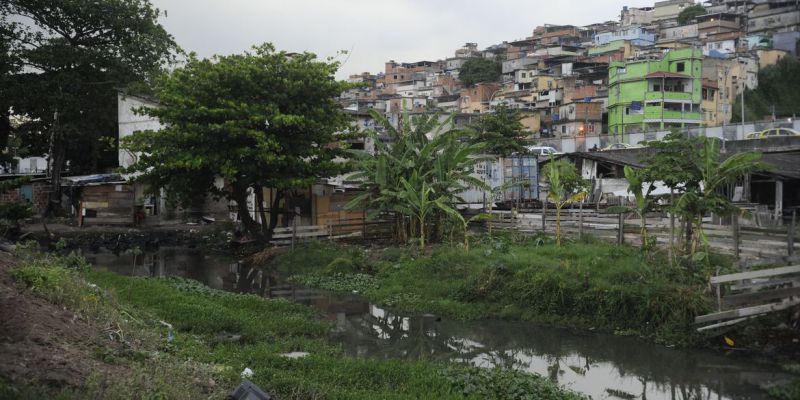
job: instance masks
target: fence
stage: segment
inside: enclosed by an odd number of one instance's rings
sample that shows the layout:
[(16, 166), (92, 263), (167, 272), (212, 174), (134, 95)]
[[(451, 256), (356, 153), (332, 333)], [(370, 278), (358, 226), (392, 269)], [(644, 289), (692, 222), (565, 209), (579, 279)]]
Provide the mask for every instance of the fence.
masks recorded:
[(711, 277), (710, 284), (716, 288), (717, 312), (699, 316), (695, 318), (695, 324), (713, 323), (697, 329), (701, 331), (732, 325), (760, 315), (789, 308), (800, 304), (800, 265), (791, 265), (777, 268), (755, 270)]
[[(702, 227), (712, 250), (726, 254), (732, 254), (743, 260), (756, 260), (771, 259), (798, 254), (799, 247), (796, 239), (795, 218), (788, 226), (761, 227), (741, 226), (737, 217), (731, 225), (725, 225), (712, 223), (712, 218), (705, 218)], [(606, 240), (637, 245), (641, 244), (641, 220), (624, 214), (612, 214), (603, 210), (574, 208), (561, 210), (561, 224), (562, 234), (579, 236), (586, 234)], [(497, 230), (511, 230), (523, 233), (534, 233), (538, 232), (555, 233), (556, 212), (552, 208), (534, 212), (493, 211), (494, 220), (486, 222)], [(658, 245), (669, 246), (671, 229), (676, 233), (671, 238), (676, 241), (682, 232), (676, 218), (672, 228), (669, 217), (663, 214), (648, 214), (646, 220), (648, 236), (656, 241)]]

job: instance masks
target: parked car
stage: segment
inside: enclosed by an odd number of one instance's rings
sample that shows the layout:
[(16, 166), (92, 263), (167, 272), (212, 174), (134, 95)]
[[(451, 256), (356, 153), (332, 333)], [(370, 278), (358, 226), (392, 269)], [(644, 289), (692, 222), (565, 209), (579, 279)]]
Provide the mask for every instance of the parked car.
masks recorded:
[(600, 151), (617, 150), (635, 148), (639, 148), (643, 147), (639, 145), (635, 145), (624, 143), (614, 143), (609, 145), (604, 148), (600, 149)]
[(526, 146), (528, 153), (533, 155), (540, 156), (545, 156), (563, 154), (554, 148), (547, 146)]
[(792, 129), (786, 128), (772, 128), (761, 131), (749, 133), (745, 135), (745, 139), (758, 139), (772, 137), (800, 136), (800, 132)]

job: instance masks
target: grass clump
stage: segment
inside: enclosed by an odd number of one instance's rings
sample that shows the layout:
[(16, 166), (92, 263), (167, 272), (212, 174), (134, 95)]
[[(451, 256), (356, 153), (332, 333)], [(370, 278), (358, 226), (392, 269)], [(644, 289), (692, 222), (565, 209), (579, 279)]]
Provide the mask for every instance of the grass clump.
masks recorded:
[(404, 247), (365, 251), (346, 246), (334, 248), (330, 245), (315, 244), (278, 257), (277, 263), (297, 265), (304, 259), (321, 259), (330, 254), (338, 254), (337, 259), (349, 254), (355, 255), (362, 271), (371, 271), (375, 279), (357, 278), (359, 282), (368, 281), (370, 285), (347, 285), (338, 283), (356, 280), (357, 274), (337, 274), (334, 279), (317, 270), (300, 267), (291, 280), (308, 286), (339, 291), (357, 290), (371, 300), (399, 311), (436, 313), (458, 319), (471, 319), (497, 317), (532, 320), (650, 337), (659, 342), (684, 343), (694, 340), (691, 325), (694, 317), (709, 310), (704, 277), (693, 269), (677, 266), (670, 268), (665, 255), (658, 253), (643, 254), (640, 249), (587, 239), (557, 246), (547, 237), (494, 236), (477, 240), (471, 251), (467, 252), (459, 246), (444, 245), (430, 249), (425, 255)]
[(543, 377), (526, 374), (514, 370), (500, 369), (486, 369), (474, 367), (466, 368), (461, 367), (455, 368), (443, 368), (440, 374), (459, 389), (464, 396), (476, 397), (488, 399), (503, 398), (525, 400), (578, 399), (584, 399), (582, 395), (569, 391), (565, 391)]

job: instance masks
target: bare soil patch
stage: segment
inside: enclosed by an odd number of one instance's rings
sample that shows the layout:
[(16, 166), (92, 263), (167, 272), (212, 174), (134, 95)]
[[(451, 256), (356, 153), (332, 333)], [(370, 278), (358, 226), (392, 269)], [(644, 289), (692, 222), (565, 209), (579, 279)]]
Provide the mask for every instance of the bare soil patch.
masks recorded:
[(100, 360), (96, 355), (98, 349), (107, 348), (114, 349), (120, 344), (110, 339), (101, 328), (93, 325), (76, 313), (37, 297), (15, 282), (9, 274), (15, 263), (12, 255), (0, 251), (0, 327), (0, 376), (10, 383), (37, 383), (56, 388), (70, 387), (79, 388), (91, 377), (103, 377), (128, 373), (125, 366), (108, 364)]

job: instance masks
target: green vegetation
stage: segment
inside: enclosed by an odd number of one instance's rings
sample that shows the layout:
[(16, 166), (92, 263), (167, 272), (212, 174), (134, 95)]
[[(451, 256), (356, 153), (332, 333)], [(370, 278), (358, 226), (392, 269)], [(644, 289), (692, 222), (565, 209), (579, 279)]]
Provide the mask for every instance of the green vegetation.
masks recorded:
[(485, 143), (487, 146), (486, 151), (493, 154), (506, 157), (514, 153), (520, 153), (526, 150), (523, 145), (524, 127), (521, 122), (521, 116), (518, 110), (511, 110), (504, 104), (500, 104), (495, 108), (494, 112), (481, 115), (480, 119), (470, 128), (475, 132), (472, 141), (475, 143)]
[(65, 0), (54, 2), (46, 0), (6, 0), (0, 3), (0, 60), (0, 148), (5, 148), (11, 138), (21, 140), (28, 154), (39, 155), (51, 152), (52, 189), (48, 211), (56, 211), (61, 201), (60, 175), (68, 160), (71, 174), (93, 173), (117, 165), (116, 133), (117, 125), (117, 93), (120, 88), (142, 87), (173, 61), (177, 46), (172, 38), (158, 22), (160, 12), (145, 0)]
[(791, 364), (782, 366), (784, 370), (797, 376), (799, 376), (787, 383), (780, 385), (773, 386), (768, 389), (768, 393), (776, 399), (785, 400), (794, 400), (800, 398), (800, 364)]
[[(76, 268), (70, 258), (40, 255), (26, 258), (21, 267), (15, 270), (14, 276), (40, 296), (78, 311), (90, 306), (95, 311), (89, 314), (106, 322), (119, 323), (129, 341), (145, 343), (135, 352), (120, 354), (97, 353), (100, 359), (123, 363), (157, 375), (161, 379), (113, 381), (105, 397), (127, 397), (123, 393), (136, 393), (143, 398), (178, 398), (221, 397), (219, 392), (202, 394), (197, 383), (213, 377), (217, 390), (225, 392), (238, 384), (240, 372), (249, 367), (254, 373), (251, 380), (272, 394), (287, 399), (325, 398), (338, 399), (465, 398), (530, 399), (581, 399), (580, 395), (562, 390), (542, 377), (512, 371), (484, 370), (465, 365), (427, 361), (388, 361), (342, 357), (340, 349), (326, 342), (328, 323), (316, 320), (312, 309), (283, 300), (273, 300), (218, 291), (185, 279), (150, 279), (126, 277), (106, 272), (88, 272), (84, 265)], [(73, 389), (53, 388), (44, 392), (64, 398), (97, 398), (95, 386)], [(0, 394), (21, 397), (44, 391), (43, 386), (13, 387), (0, 381)], [(293, 351), (309, 352), (309, 356), (297, 359), (285, 358), (281, 354)], [(154, 348), (148, 351), (148, 342)]]
[[(760, 120), (773, 114), (779, 117), (793, 117), (800, 108), (800, 94), (796, 89), (800, 84), (800, 63), (793, 57), (783, 57), (778, 63), (759, 70), (758, 75), (758, 87), (754, 90), (746, 90), (745, 95), (745, 121)], [(732, 107), (733, 114), (732, 121), (737, 122), (741, 121), (741, 96), (737, 96), (735, 103)]]
[[(355, 248), (316, 243), (276, 258), (271, 267), (293, 275), (292, 281), (305, 285), (347, 291), (356, 290), (371, 300), (401, 312), (429, 312), (460, 319), (473, 319), (497, 317), (531, 320), (645, 336), (664, 343), (687, 343), (693, 339), (691, 323), (694, 317), (709, 310), (704, 279), (684, 266), (667, 267), (664, 254), (653, 252), (646, 255), (635, 248), (587, 240), (558, 247), (547, 237), (516, 238), (500, 236), (481, 240), (467, 253), (459, 246), (438, 246), (423, 255), (414, 247), (364, 251)], [(358, 274), (325, 274), (325, 266), (341, 257), (348, 257), (360, 268)], [(731, 268), (728, 260), (715, 258), (713, 263)], [(368, 272), (374, 279), (356, 278)]]
[[(661, 141), (650, 142), (649, 147), (658, 149), (645, 160), (648, 166), (636, 175), (643, 182), (661, 181), (675, 192), (678, 197), (669, 207), (670, 211), (682, 218), (685, 231), (684, 244), (684, 251), (688, 256), (707, 261), (709, 253), (708, 241), (703, 231), (703, 217), (712, 214), (720, 216), (731, 216), (742, 212), (723, 191), (726, 186), (735, 182), (746, 174), (768, 168), (761, 160), (761, 154), (753, 152), (740, 152), (722, 160), (719, 139), (704, 137), (689, 138), (674, 130)], [(703, 251), (697, 251), (701, 245)]]
[(499, 62), (494, 60), (483, 58), (469, 58), (460, 68), (458, 77), (461, 82), (468, 86), (483, 82), (494, 82), (498, 80), (502, 72), (502, 64)]
[(573, 163), (562, 159), (556, 160), (551, 157), (550, 162), (544, 166), (543, 173), (549, 186), (548, 189), (547, 199), (555, 204), (556, 212), (556, 225), (555, 238), (557, 247), (561, 245), (561, 211), (564, 206), (573, 203), (583, 201), (586, 195), (585, 190), (585, 183), (581, 176), (578, 172)]
[[(359, 154), (358, 171), (351, 179), (361, 179), (364, 192), (348, 203), (347, 208), (368, 207), (372, 216), (379, 214), (390, 215), (395, 218), (395, 234), (398, 241), (405, 242), (409, 237), (417, 240), (422, 249), (430, 239), (440, 239), (458, 229), (463, 232), (464, 219), (456, 210), (456, 203), (463, 203), (460, 194), (470, 187), (486, 189), (486, 183), (471, 175), (474, 166), (488, 159), (478, 156), (485, 148), (485, 144), (467, 144), (468, 133), (457, 129), (452, 129), (453, 115), (441, 122), (438, 115), (422, 115), (412, 119), (404, 113), (400, 131), (395, 129), (385, 117), (370, 109), (370, 115), (384, 128), (384, 132), (390, 137), (389, 144), (381, 140), (375, 140), (375, 155)], [(367, 134), (377, 135), (374, 131)]]
[(698, 16), (706, 14), (706, 10), (703, 6), (699, 4), (695, 4), (682, 10), (678, 15), (677, 20), (679, 25), (684, 25), (689, 24), (692, 20)]
[[(123, 144), (131, 151), (143, 154), (129, 170), (143, 172), (141, 179), (154, 188), (165, 188), (177, 203), (186, 204), (203, 199), (209, 194), (234, 200), (239, 204), (247, 204), (248, 189), (255, 194), (258, 214), (269, 224), (257, 224), (245, 207), (240, 207), (239, 215), (247, 231), (254, 237), (269, 240), (278, 222), (278, 212), (266, 216), (263, 188), (276, 188), (269, 209), (280, 209), (287, 189), (310, 186), (320, 178), (335, 176), (342, 172), (346, 164), (335, 162), (335, 158), (347, 155), (342, 149), (329, 145), (338, 142), (335, 134), (348, 129), (348, 118), (334, 99), (350, 85), (333, 79), (339, 63), (319, 60), (312, 53), (292, 54), (275, 50), (271, 44), (264, 44), (242, 54), (201, 59), (191, 55), (185, 65), (159, 80), (154, 88), (161, 107), (138, 110), (157, 119), (166, 127), (158, 131), (145, 131), (134, 134)], [(218, 178), (225, 178), (226, 188), (220, 188), (214, 184)]]

